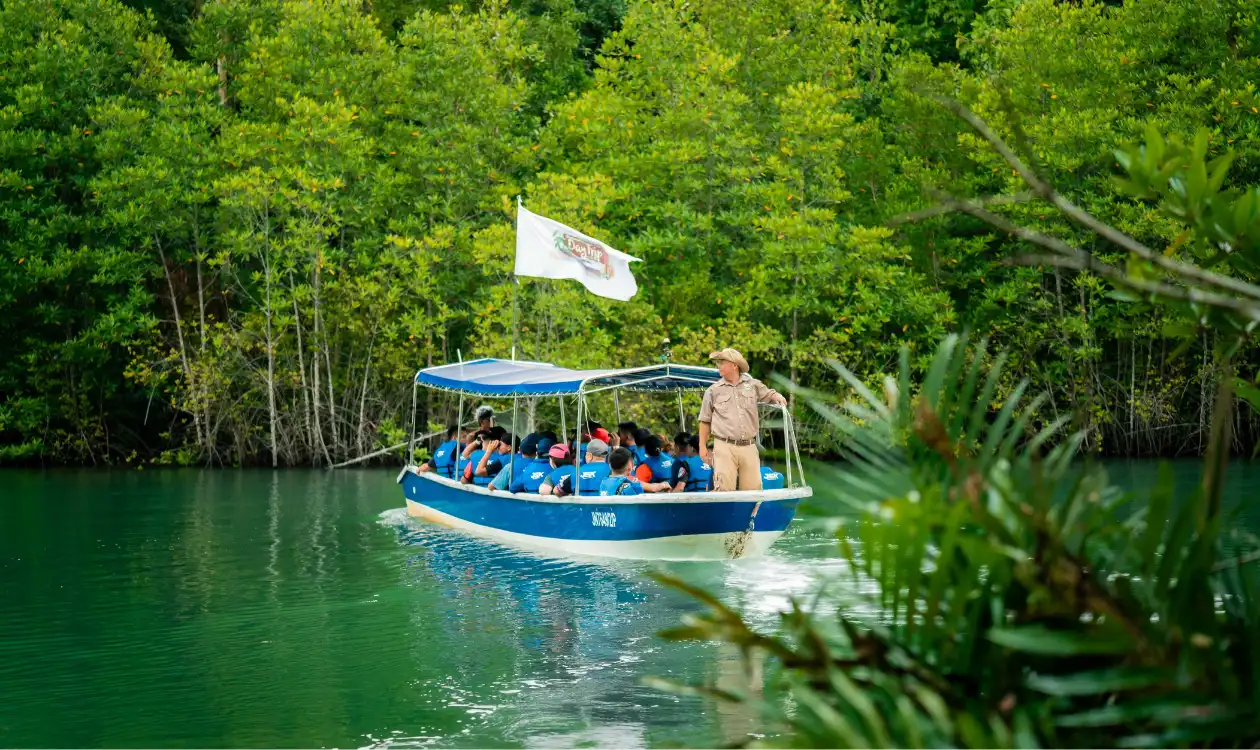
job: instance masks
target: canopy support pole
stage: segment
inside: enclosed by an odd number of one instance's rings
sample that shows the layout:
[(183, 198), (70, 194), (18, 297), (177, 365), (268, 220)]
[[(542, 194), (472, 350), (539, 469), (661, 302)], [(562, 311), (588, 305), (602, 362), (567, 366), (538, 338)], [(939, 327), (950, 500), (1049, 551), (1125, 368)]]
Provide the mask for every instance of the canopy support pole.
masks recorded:
[(621, 412), (620, 410), (618, 393), (615, 389), (613, 393), (614, 398), (615, 414), (618, 428), (621, 423)]
[[(517, 416), (519, 396), (513, 396), (513, 403), (512, 432), (512, 439), (517, 442), (518, 428)], [(511, 485), (515, 476), (514, 467), (514, 461), (518, 451), (514, 445), (509, 463), (508, 490), (511, 493)]]
[(567, 435), (567, 427), (565, 405), (563, 395), (559, 397), (559, 401), (561, 424), (561, 428), (560, 435), (563, 436)]
[(413, 388), (411, 406), (411, 423), (409, 448), (407, 466), (409, 467), (414, 465), (415, 446), (416, 438), (416, 408), (418, 383), (413, 375)]
[(680, 387), (677, 391), (678, 409), (679, 409), (680, 429), (681, 432), (686, 432), (686, 420), (682, 396), (682, 390)]
[(786, 406), (782, 406), (783, 414), (784, 433), (786, 468), (785, 487), (792, 487), (792, 462), (791, 439), (791, 430), (790, 417)]
[[(797, 462), (797, 477), (802, 487), (805, 486), (806, 480), (804, 475), (803, 466), (794, 425), (793, 423), (792, 434), (792, 439), (793, 447)], [(790, 407), (785, 407), (790, 415)]]
[[(579, 388), (577, 396), (577, 417), (575, 429), (575, 436), (574, 449), (575, 453), (581, 451), (581, 434), (583, 426), (583, 400), (581, 388)], [(580, 455), (576, 457), (575, 465), (575, 469), (573, 477), (574, 495), (576, 497), (580, 496), (580, 470), (582, 457)]]
[[(455, 471), (456, 476), (454, 477), (458, 482), (462, 477), (462, 472), (460, 464), (460, 460), (462, 457), (461, 441), (462, 435), (459, 435), (462, 430), (457, 430), (456, 444)], [(463, 417), (464, 394), (460, 393), (456, 424), (462, 426), (463, 422), (462, 415)]]

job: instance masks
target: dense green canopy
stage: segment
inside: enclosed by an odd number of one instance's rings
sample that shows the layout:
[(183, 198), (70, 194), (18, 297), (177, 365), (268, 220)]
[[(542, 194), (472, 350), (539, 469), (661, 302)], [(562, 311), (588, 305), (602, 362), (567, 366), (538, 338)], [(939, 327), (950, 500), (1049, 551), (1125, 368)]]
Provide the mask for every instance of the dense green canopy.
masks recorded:
[[(435, 3), (296, 0), (209, 0), (202, 5), (142, 2), (149, 15), (113, 0), (0, 0), (0, 460), (331, 463), (396, 440), (406, 422), (415, 367), (510, 352), (514, 199), (639, 257), (640, 294), (628, 304), (595, 298), (573, 282), (527, 281), (520, 286), (521, 356), (577, 368), (654, 362), (668, 336), (674, 360), (695, 362), (722, 345), (742, 348), (760, 375), (775, 371), (826, 391), (842, 387), (825, 360), (836, 358), (861, 377), (890, 369), (902, 344), (923, 352), (948, 332), (970, 328), (1011, 352), (1010, 383), (1023, 376), (1049, 392), (1046, 416), (1083, 408), (1091, 448), (1125, 454), (1198, 450), (1212, 397), (1208, 335), (1167, 328), (1159, 310), (1109, 299), (1107, 285), (1090, 273), (1005, 264), (1028, 248), (965, 216), (901, 225), (890, 220), (932, 204), (934, 191), (971, 196), (1020, 191), (1006, 163), (925, 93), (958, 97), (1024, 149), (1055, 184), (1095, 215), (1154, 246), (1194, 254), (1174, 222), (1116, 186), (1114, 150), (1150, 125), (1188, 138), (1206, 126), (1212, 150), (1234, 149), (1231, 183), (1260, 183), (1260, 100), (1254, 82), (1260, 61), (1256, 0), (1133, 0), (1124, 4), (1041, 0), (754, 0), (736, 7), (712, 0), (539, 0), (460, 7)], [(1114, 258), (1122, 256), (1033, 203), (1003, 207), (1010, 216)], [(423, 401), (421, 421), (451, 418), (447, 405)]]

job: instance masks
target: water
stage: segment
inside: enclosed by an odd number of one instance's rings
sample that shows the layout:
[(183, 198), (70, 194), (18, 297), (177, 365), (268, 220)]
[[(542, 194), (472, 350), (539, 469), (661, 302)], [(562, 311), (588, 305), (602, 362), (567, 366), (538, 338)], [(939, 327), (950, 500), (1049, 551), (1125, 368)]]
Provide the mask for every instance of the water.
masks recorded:
[[(665, 643), (654, 636), (699, 607), (643, 576), (655, 566), (707, 587), (739, 607), (753, 624), (772, 629), (791, 595), (807, 595), (819, 581), (845, 571), (830, 538), (798, 521), (765, 558), (718, 563), (587, 562), (548, 560), (406, 519), (392, 470), (351, 471), (4, 472), (0, 482), (0, 746), (216, 747), (220, 746), (361, 747), (372, 745), (443, 747), (612, 747), (711, 746), (745, 739), (766, 725), (748, 709), (658, 692), (639, 683), (647, 674), (741, 691), (749, 689), (736, 654), (719, 644)], [(1230, 490), (1240, 499), (1260, 489), (1260, 470), (1236, 466)], [(1152, 464), (1118, 465), (1117, 474), (1134, 485), (1153, 482)], [(1181, 464), (1177, 481), (1192, 481), (1195, 465)]]
[[(708, 745), (742, 737), (761, 726), (755, 715), (665, 693), (638, 684), (644, 674), (741, 689), (738, 657), (713, 644), (667, 644), (654, 637), (697, 606), (645, 577), (645, 562), (584, 563), (541, 559), (406, 518), (392, 470), (348, 472), (6, 472), (0, 479), (0, 746), (247, 746), (359, 747), (390, 739), (395, 745), (457, 747)], [(832, 543), (801, 526), (767, 558), (724, 564), (676, 564), (660, 566), (720, 591), (764, 625), (773, 626), (776, 610), (835, 566)]]

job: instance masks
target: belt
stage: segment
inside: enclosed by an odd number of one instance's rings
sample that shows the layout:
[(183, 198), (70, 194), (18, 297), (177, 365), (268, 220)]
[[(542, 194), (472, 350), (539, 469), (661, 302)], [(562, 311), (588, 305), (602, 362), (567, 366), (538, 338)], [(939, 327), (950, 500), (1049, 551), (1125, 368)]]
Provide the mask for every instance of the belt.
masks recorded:
[(738, 440), (733, 440), (714, 435), (713, 438), (715, 441), (719, 441), (739, 447), (753, 445), (756, 441), (752, 439)]

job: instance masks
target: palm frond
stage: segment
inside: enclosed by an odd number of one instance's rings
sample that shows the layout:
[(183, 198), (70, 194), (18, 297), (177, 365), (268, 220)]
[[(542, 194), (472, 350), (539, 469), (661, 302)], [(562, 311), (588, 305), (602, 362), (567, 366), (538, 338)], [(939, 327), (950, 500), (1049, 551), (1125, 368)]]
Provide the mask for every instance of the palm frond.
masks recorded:
[(1223, 553), (1219, 496), (1223, 464), (1217, 463), (1195, 497), (1178, 501), (1166, 470), (1148, 496), (1134, 497), (1115, 488), (1102, 467), (1078, 460), (1083, 434), (1065, 431), (1072, 418), (1048, 419), (1028, 384), (1003, 378), (1004, 355), (990, 356), (984, 340), (969, 348), (966, 336), (944, 339), (926, 367), (915, 368), (904, 350), (895, 376), (883, 377), (882, 396), (839, 362), (830, 363), (854, 397), (838, 404), (817, 392), (802, 397), (833, 430), (847, 464), (820, 472), (839, 502), (818, 507), (821, 513), (847, 505), (848, 515), (838, 519), (840, 552), (851, 565), (850, 598), (870, 597), (862, 608), (838, 608), (842, 637), (824, 636), (813, 616), (797, 605), (783, 615), (781, 635), (753, 633), (734, 610), (693, 589), (710, 611), (668, 634), (672, 637), (717, 639), (770, 654), (785, 668), (791, 712), (783, 712), (795, 745), (849, 747), (1038, 746), (1047, 744), (1129, 746), (1255, 743), (1260, 735), (1260, 545), (1250, 536), (1230, 534), (1231, 553)]

